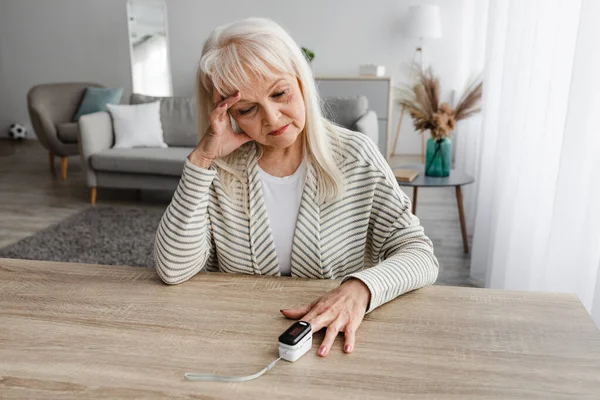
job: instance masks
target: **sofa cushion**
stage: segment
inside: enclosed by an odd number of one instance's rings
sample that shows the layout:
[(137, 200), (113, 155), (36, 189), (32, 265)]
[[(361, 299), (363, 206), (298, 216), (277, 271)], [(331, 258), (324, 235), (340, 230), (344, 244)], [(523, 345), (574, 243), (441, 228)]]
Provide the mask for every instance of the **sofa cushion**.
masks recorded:
[(198, 137), (196, 133), (196, 122), (195, 118), (196, 112), (196, 103), (194, 98), (182, 97), (156, 97), (137, 94), (132, 94), (130, 100), (131, 104), (136, 104), (149, 103), (155, 101), (160, 101), (160, 114), (161, 122), (164, 134), (164, 141), (168, 146), (181, 147), (195, 147), (198, 143)]
[(103, 171), (130, 173), (151, 174), (173, 176), (180, 176), (187, 156), (192, 152), (193, 148), (189, 147), (171, 147), (167, 148), (147, 148), (109, 149), (93, 154), (90, 158), (90, 162), (93, 169)]
[(107, 105), (110, 115), (111, 113), (115, 140), (112, 148), (128, 148), (143, 147), (166, 148), (168, 147), (164, 140), (162, 126), (159, 113), (160, 105), (159, 101), (150, 103), (131, 105)]
[(123, 93), (123, 88), (108, 88), (88, 87), (86, 90), (81, 103), (72, 121), (78, 121), (81, 116), (97, 112), (107, 111), (106, 104), (119, 104)]
[(68, 122), (70, 123), (65, 123), (57, 125), (57, 135), (60, 141), (67, 143), (77, 143), (79, 134), (79, 127), (78, 122)]
[(355, 124), (368, 110), (368, 100), (366, 96), (358, 96), (356, 97), (329, 97), (324, 99), (324, 113), (325, 117), (338, 124), (348, 129), (354, 130), (356, 129)]

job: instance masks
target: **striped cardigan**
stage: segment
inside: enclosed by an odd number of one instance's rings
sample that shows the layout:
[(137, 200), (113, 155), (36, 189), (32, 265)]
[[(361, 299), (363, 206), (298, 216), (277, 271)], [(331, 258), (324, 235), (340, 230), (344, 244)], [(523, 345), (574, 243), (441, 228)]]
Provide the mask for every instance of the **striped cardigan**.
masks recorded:
[[(424, 233), (417, 217), (411, 213), (410, 200), (401, 190), (388, 164), (370, 139), (363, 134), (337, 127), (341, 139), (332, 146), (346, 180), (346, 193), (340, 200), (323, 204), (316, 202), (317, 182), (313, 166), (309, 163), (292, 245), (291, 266), (291, 277), (330, 279), (343, 278), (342, 282), (352, 277), (362, 280), (372, 292), (368, 312), (406, 292), (431, 284), (437, 279), (438, 262), (433, 253), (432, 243)], [(280, 276), (274, 243), (271, 233), (259, 178), (256, 146), (252, 141), (244, 145), (243, 156), (238, 157), (236, 169), (246, 171), (249, 200), (249, 219), (241, 206), (233, 203), (220, 184), (215, 165), (203, 170), (186, 159), (181, 179), (171, 203), (161, 219), (154, 244), (154, 256), (159, 276), (165, 283), (174, 284), (186, 281), (202, 270), (236, 273)]]

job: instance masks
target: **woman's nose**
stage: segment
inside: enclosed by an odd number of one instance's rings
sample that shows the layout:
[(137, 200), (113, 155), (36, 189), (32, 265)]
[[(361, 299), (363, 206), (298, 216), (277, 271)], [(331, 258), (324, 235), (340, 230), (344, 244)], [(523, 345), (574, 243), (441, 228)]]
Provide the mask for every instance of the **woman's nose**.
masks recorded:
[(263, 124), (272, 128), (273, 129), (279, 128), (277, 124), (280, 118), (280, 111), (276, 105), (268, 105), (263, 108), (264, 112), (263, 113)]

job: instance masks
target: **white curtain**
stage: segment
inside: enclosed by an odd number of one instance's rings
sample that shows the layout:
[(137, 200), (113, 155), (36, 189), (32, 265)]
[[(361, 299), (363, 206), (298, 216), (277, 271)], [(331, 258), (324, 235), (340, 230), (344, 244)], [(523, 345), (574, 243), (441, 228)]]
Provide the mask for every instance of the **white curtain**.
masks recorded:
[(135, 93), (153, 96), (172, 96), (167, 46), (167, 38), (163, 35), (154, 35), (142, 42), (133, 46), (132, 52), (133, 72), (133, 89)]
[[(461, 40), (457, 50), (457, 58), (459, 62), (452, 102), (454, 107), (468, 85), (476, 80), (480, 79), (485, 65), (485, 53), (488, 7), (488, 0), (462, 0), (459, 25), (461, 30)], [(479, 159), (482, 136), (482, 122), (481, 113), (470, 118), (458, 122), (457, 128), (453, 134), (453, 147), (455, 151), (454, 160), (454, 168), (461, 170), (472, 176), (477, 176), (479, 172), (480, 159)], [(464, 186), (462, 190), (467, 232), (470, 237), (473, 232), (478, 184), (478, 179), (472, 184)]]
[(509, 289), (576, 293), (600, 327), (600, 126), (595, 119), (600, 113), (600, 0), (490, 0), (484, 93), (484, 105), (477, 198), (471, 267), (472, 278), (485, 282), (486, 287)]

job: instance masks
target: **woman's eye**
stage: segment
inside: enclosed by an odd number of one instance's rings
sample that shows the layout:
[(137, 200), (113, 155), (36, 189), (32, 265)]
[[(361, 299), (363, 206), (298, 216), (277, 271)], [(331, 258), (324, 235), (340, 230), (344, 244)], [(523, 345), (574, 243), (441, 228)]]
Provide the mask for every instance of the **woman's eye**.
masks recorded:
[(239, 110), (240, 115), (245, 115), (252, 111), (254, 109), (254, 105), (253, 107), (251, 107), (247, 109), (243, 109)]
[[(254, 110), (256, 106), (252, 106), (252, 107), (246, 109), (242, 109), (238, 110), (238, 113), (242, 116), (246, 115), (253, 111)], [(287, 90), (283, 90), (283, 91), (276, 93), (271, 96), (274, 98), (280, 98), (287, 93)]]

